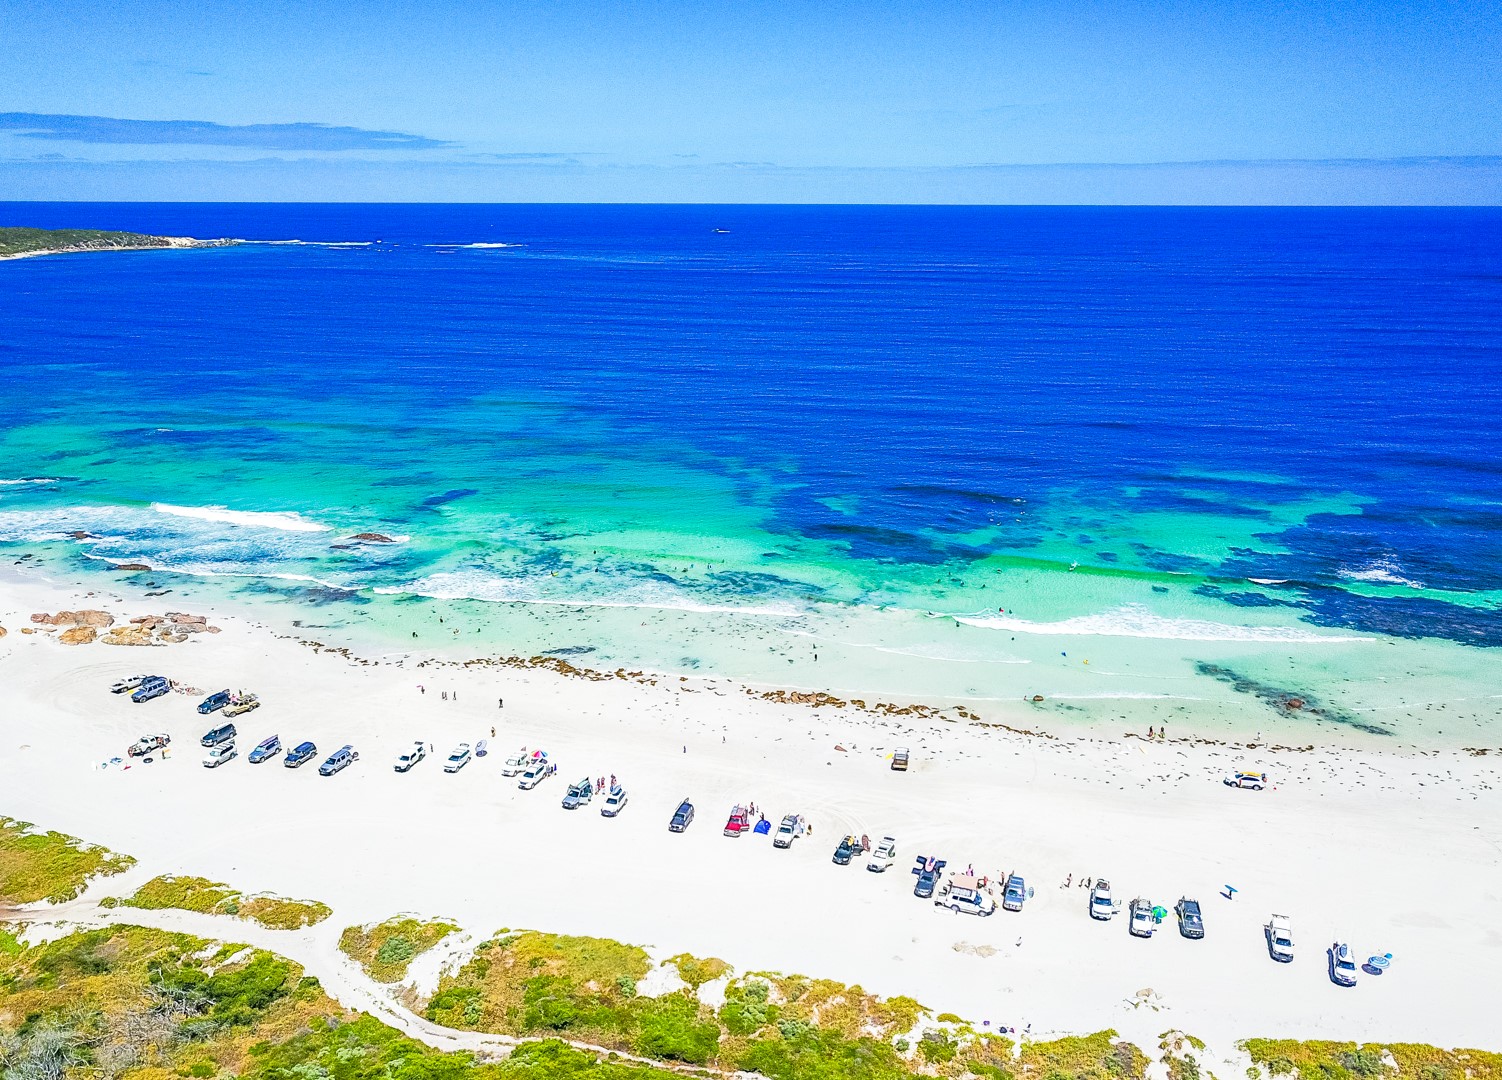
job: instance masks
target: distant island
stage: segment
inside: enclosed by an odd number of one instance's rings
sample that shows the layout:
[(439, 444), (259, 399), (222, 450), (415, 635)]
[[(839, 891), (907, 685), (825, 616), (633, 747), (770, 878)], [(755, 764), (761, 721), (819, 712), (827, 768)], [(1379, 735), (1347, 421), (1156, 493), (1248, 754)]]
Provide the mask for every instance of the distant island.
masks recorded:
[(0, 227), (0, 260), (87, 251), (211, 247), (232, 245), (239, 241), (228, 239), (203, 239), (149, 235), (130, 232), (87, 229), (68, 229), (50, 230), (22, 227)]

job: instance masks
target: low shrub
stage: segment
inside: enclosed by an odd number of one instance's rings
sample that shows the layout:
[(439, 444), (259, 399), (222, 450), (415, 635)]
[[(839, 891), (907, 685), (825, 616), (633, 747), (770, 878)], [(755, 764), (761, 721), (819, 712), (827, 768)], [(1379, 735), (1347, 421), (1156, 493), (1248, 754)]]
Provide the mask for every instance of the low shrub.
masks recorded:
[(76, 838), (55, 832), (37, 832), (30, 823), (0, 816), (0, 903), (15, 905), (34, 903), (43, 900), (58, 903), (76, 898), (92, 876), (118, 874), (134, 864), (134, 858), (85, 844)]
[(199, 877), (164, 875), (148, 880), (132, 897), (117, 901), (119, 905), (149, 910), (170, 909), (244, 917), (272, 929), (296, 930), (321, 922), (332, 913), (328, 906), (318, 902), (297, 901), (271, 896), (247, 897), (230, 886)]
[(720, 1037), (720, 1027), (712, 1018), (713, 1014), (688, 995), (672, 994), (655, 999), (638, 997), (631, 1004), (630, 1015), (634, 1028), (631, 1041), (633, 1051), (641, 1056), (703, 1065), (715, 1057)]
[[(339, 946), (342, 951), (360, 963), (371, 977), (382, 983), (396, 983), (405, 978), (411, 961), (434, 946), (445, 937), (459, 929), (456, 925), (440, 921), (421, 921), (407, 916), (368, 926), (347, 927), (341, 934)], [(479, 974), (488, 964), (488, 959), (478, 958), (470, 962)]]

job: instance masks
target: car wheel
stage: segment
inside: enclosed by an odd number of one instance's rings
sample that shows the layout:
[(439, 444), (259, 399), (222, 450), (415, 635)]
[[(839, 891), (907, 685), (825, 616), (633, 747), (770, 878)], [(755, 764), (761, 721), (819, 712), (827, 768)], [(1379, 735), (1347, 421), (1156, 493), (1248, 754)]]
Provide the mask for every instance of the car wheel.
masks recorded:
[(956, 914), (960, 914), (960, 907), (956, 904), (951, 904), (950, 907), (952, 912)]

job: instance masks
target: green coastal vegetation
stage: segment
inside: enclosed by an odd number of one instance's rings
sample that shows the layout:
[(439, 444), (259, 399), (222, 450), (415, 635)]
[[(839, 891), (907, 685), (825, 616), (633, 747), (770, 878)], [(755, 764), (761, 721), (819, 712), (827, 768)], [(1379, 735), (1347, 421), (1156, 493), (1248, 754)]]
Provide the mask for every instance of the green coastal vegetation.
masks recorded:
[[(75, 933), (42, 945), (0, 947), (0, 1073), (9, 1078), (96, 1076), (114, 1080), (661, 1080), (684, 1073), (576, 1049), (556, 1038), (522, 1044), (504, 1061), (481, 1061), (470, 1053), (432, 1050), (370, 1016), (344, 1009), (295, 963), (269, 952), (141, 927), (123, 925)], [(918, 1015), (907, 1001), (882, 1002), (853, 988), (823, 981), (766, 974), (738, 980), (712, 1023), (725, 1042), (712, 1069), (748, 1068), (767, 1076), (838, 1080), (910, 1080), (917, 1077), (981, 1077), (1011, 1080), (1142, 1080), (1148, 1058), (1110, 1032), (1039, 1043), (977, 1036), (953, 1017), (918, 1035), (917, 1052), (904, 1054), (851, 1027), (862, 1015), (892, 1030)], [(1502, 1055), (1414, 1046), (1253, 1039), (1244, 1044), (1254, 1063), (1250, 1075), (1321, 1080), (1495, 1080), (1502, 1076)], [(510, 959), (557, 977), (642, 971), (639, 954), (615, 942), (520, 934), (513, 943), (492, 945), (487, 975)], [(613, 990), (575, 986), (574, 1004), (596, 1010), (591, 1021), (605, 1031), (605, 1011), (635, 1000), (620, 983)], [(656, 1034), (665, 1047), (698, 1052), (696, 1040), (671, 1034), (693, 1026), (689, 1008), (679, 1005), (637, 1015), (638, 1030), (647, 1016), (677, 1015)], [(1181, 1066), (1168, 1068), (1175, 1080), (1209, 1078), (1192, 1059), (1199, 1040), (1166, 1032), (1162, 1046)], [(828, 1018), (828, 1029), (806, 1017)]]
[(1410, 1043), (1362, 1044), (1351, 1042), (1258, 1039), (1247, 1039), (1242, 1045), (1249, 1055), (1259, 1075), (1296, 1078), (1300, 1080), (1502, 1080), (1502, 1053), (1468, 1049), (1446, 1050), (1427, 1045)]
[[(0, 924), (0, 1076), (7, 1080), (186, 1080), (653, 1080), (745, 1070), (773, 1080), (917, 1080), (921, 1077), (991, 1080), (1145, 1080), (1152, 1062), (1141, 1049), (1110, 1030), (1043, 1041), (1012, 1041), (904, 997), (883, 998), (835, 981), (771, 972), (736, 973), (724, 960), (680, 954), (655, 967), (644, 948), (600, 938), (503, 931), (487, 942), (421, 1006), (429, 1019), (449, 1027), (528, 1039), (501, 1062), (432, 1048), (333, 1000), (296, 963), (267, 951), (139, 926), (115, 925), (28, 945), (19, 927)], [(1251, 1038), (1239, 1045), (1249, 1058), (1248, 1080), (1502, 1080), (1502, 1053), (1402, 1043), (1369, 1044)], [(125, 870), (130, 858), (0, 817), (0, 902), (76, 897), (90, 877)], [(158, 877), (120, 906), (245, 914), (261, 901), (264, 924), (296, 927), (328, 917), (326, 906), (250, 896), (204, 878)], [(342, 932), (340, 947), (382, 981), (400, 981), (412, 959), (457, 929), (452, 924), (403, 916)], [(1161, 1035), (1159, 1061), (1170, 1080), (1218, 1080), (1199, 1060), (1205, 1044), (1191, 1035), (1172, 1030)], [(683, 985), (655, 997), (638, 992), (639, 985), (670, 965)], [(626, 1053), (658, 1064), (621, 1060)]]
[(134, 864), (133, 859), (52, 831), (39, 832), (29, 823), (0, 816), (0, 905), (21, 905), (42, 901), (61, 902), (77, 898), (90, 877), (120, 873)]
[(456, 925), (437, 920), (425, 921), (410, 917), (397, 917), (375, 925), (348, 927), (342, 932), (339, 943), (340, 950), (361, 964), (362, 968), (379, 983), (395, 983), (403, 980), (412, 961), (419, 955), (429, 950), (445, 937), (459, 929)]
[(238, 1077), (242, 1080), (522, 1080), (577, 1077), (583, 1080), (664, 1080), (673, 1074), (662, 1070), (609, 1063), (557, 1043), (522, 1046), (503, 1064), (479, 1064), (471, 1054), (435, 1051), (370, 1017), (343, 1009), (293, 962), (266, 952), (135, 926), (116, 926), (72, 935), (14, 953), (0, 953), (0, 1073), (9, 1078), (57, 1078), (89, 1075), (115, 1080), (176, 1080)]
[(51, 230), (23, 227), (0, 227), (0, 258), (47, 252), (73, 252), (82, 251), (148, 249), (180, 246), (181, 242), (172, 238), (129, 232), (86, 229), (65, 229)]
[(273, 896), (247, 896), (229, 886), (200, 877), (161, 875), (147, 882), (131, 897), (115, 901), (115, 905), (143, 909), (177, 909), (202, 913), (231, 915), (249, 919), (271, 929), (293, 930), (316, 924), (329, 917), (331, 909), (321, 902), (292, 900)]
[[(1143, 1080), (1149, 1062), (1144, 1053), (1109, 1030), (1085, 1037), (1021, 1043), (978, 1030), (952, 1014), (933, 1018), (919, 1002), (905, 997), (882, 999), (855, 986), (797, 975), (761, 971), (737, 978), (725, 961), (680, 955), (668, 960), (688, 986), (652, 998), (637, 993), (637, 985), (651, 974), (652, 964), (645, 950), (605, 939), (528, 932), (503, 933), (478, 947), (472, 960), (443, 981), (425, 1008), (428, 1018), (448, 1026), (519, 1036), (555, 1036), (662, 1061), (758, 1073), (773, 1080), (899, 1080), (932, 1075), (1004, 1078), (1011, 1080)], [(723, 1000), (716, 1008), (699, 999), (697, 988), (727, 978)]]

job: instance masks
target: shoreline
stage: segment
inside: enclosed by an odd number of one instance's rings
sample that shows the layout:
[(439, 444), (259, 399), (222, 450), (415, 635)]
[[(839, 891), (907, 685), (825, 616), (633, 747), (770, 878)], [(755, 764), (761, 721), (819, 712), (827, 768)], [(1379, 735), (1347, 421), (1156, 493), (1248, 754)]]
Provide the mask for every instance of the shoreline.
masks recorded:
[[(933, 1010), (1068, 1035), (1114, 1027), (1140, 1044), (1172, 1025), (1223, 1047), (1254, 1034), (1487, 1046), (1497, 1041), (1484, 994), (1461, 995), (1452, 958), (1464, 949), (1484, 980), (1502, 968), (1502, 944), (1477, 935), (1502, 884), (1502, 835), (1502, 759), (1458, 750), (1234, 747), (1182, 738), (1151, 742), (1132, 733), (1033, 735), (916, 715), (885, 715), (746, 694), (718, 679), (573, 678), (548, 666), (446, 663), (415, 667), (314, 646), (222, 611), (207, 612), (222, 631), (149, 651), (96, 644), (73, 647), (20, 631), (33, 611), (98, 607), (128, 617), (161, 612), (163, 603), (55, 588), (0, 576), (0, 673), (4, 673), (0, 811), (136, 856), (151, 873), (184, 873), (329, 903), (340, 926), (376, 922), (402, 910), (447, 917), (476, 935), (513, 925), (641, 943), (655, 951), (723, 957), (739, 971), (806, 971), (888, 996), (911, 995)], [(236, 762), (203, 770), (196, 736), (210, 724), (179, 694), (139, 706), (105, 692), (111, 681), (148, 668), (207, 690), (239, 686), (259, 694), (264, 707), (239, 719), (244, 751), (265, 733), (316, 741), (322, 753), (351, 742), (363, 759), (336, 777)], [(926, 853), (998, 878), (1015, 869), (1036, 889), (1023, 913), (964, 919), (913, 898), (907, 866)], [(1182, 941), (1169, 923), (1147, 943), (1128, 937), (1124, 916), (1103, 925), (1087, 917), (1078, 876), (1110, 877), (1120, 898), (1199, 896), (1211, 928), (1203, 942)], [(732, 803), (752, 800), (775, 816), (801, 812), (815, 831), (784, 853), (759, 838), (724, 839), (719, 828)], [(1350, 992), (1329, 986), (1320, 950), (1338, 932), (1365, 952), (1394, 952), (1395, 970)], [(557, 807), (569, 780), (613, 772), (627, 784), (632, 801), (619, 820)], [(829, 853), (843, 834), (899, 837), (899, 862), (885, 876), (829, 865)], [(431, 760), (404, 777), (389, 768), (397, 750), (420, 736), (440, 758), (455, 742), (488, 739), (494, 752), (450, 776)], [(501, 759), (518, 745), (550, 750), (563, 780), (526, 793), (500, 774)], [(97, 768), (147, 729), (172, 734), (172, 757), (148, 768)], [(1302, 955), (1289, 967), (1267, 959), (1258, 928), (1271, 910), (1292, 914)], [(1403, 894), (1351, 885), (1369, 878), (1373, 834), (1381, 835), (1384, 865), (1402, 868)], [(1219, 782), (1236, 767), (1268, 772), (1268, 791), (1237, 791)], [(666, 832), (667, 813), (687, 793), (699, 818), (682, 837)], [(1164, 1014), (1122, 1007), (1144, 985), (1163, 995)], [(914, 751), (909, 773), (891, 772), (886, 757), (899, 744)], [(287, 860), (285, 846), (307, 836), (320, 857)], [(1089, 966), (1088, 983), (1065, 974)]]
[(162, 243), (122, 244), (106, 244), (90, 243), (4, 254), (0, 254), (0, 261), (5, 261), (47, 256), (96, 252), (126, 251), (175, 250), (237, 246), (244, 241), (230, 238), (204, 239), (189, 237), (151, 237)]

